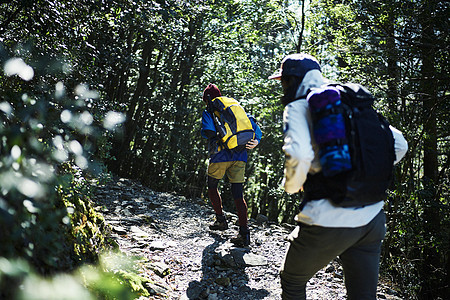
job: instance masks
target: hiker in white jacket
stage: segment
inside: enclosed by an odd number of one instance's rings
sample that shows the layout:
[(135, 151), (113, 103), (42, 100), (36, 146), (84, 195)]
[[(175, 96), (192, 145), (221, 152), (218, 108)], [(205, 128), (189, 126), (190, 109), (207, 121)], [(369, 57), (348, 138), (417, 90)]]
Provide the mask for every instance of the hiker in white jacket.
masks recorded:
[[(361, 207), (341, 207), (335, 205), (327, 198), (307, 202), (295, 218), (299, 225), (290, 235), (290, 244), (280, 273), (284, 299), (306, 299), (306, 284), (312, 276), (337, 256), (341, 259), (344, 270), (348, 299), (376, 299), (381, 243), (385, 235), (385, 217), (383, 209), (384, 201)], [(282, 101), (285, 106), (283, 118), (284, 128), (285, 176), (282, 183), (287, 193), (296, 193), (300, 191), (309, 174), (315, 174), (322, 171), (318, 156), (318, 147), (313, 138), (311, 117), (306, 97), (311, 90), (322, 86), (328, 82), (322, 75), (318, 61), (312, 56), (305, 54), (292, 54), (283, 59), (280, 71), (268, 78), (281, 80), (284, 93)], [(396, 158), (395, 163), (401, 160), (407, 151), (407, 143), (401, 132), (390, 126), (395, 141), (394, 145)]]

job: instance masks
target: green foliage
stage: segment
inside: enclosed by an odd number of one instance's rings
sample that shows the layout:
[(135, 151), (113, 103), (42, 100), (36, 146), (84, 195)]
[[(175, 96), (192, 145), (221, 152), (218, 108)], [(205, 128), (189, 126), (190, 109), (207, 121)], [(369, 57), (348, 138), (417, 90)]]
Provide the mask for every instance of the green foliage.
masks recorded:
[[(135, 260), (118, 253), (111, 253), (105, 252), (100, 257), (97, 264), (86, 264), (69, 273), (61, 273), (54, 275), (44, 277), (35, 273), (28, 263), (21, 259), (15, 259), (9, 260), (5, 258), (0, 258), (0, 285), (15, 284), (4, 287), (9, 289), (8, 299), (26, 300), (41, 299), (72, 299), (76, 300), (81, 299), (136, 299), (139, 295), (144, 296), (149, 296), (149, 291), (142, 286), (142, 282), (147, 282), (148, 280), (138, 275), (134, 269)], [(21, 288), (16, 290), (12, 287), (21, 285)]]
[(110, 252), (104, 252), (99, 259), (98, 264), (94, 265), (84, 265), (75, 272), (75, 277), (82, 279), (83, 284), (95, 297), (95, 299), (135, 299), (139, 296), (149, 296), (149, 291), (141, 283), (150, 281), (138, 275), (134, 269), (136, 264), (136, 259), (131, 258), (119, 253)]
[(150, 280), (146, 278), (142, 277), (137, 274), (128, 272), (123, 270), (119, 270), (116, 274), (116, 275), (121, 281), (126, 283), (130, 288), (130, 290), (136, 293), (138, 293), (142, 296), (146, 297), (150, 296), (150, 294), (148, 290), (144, 287), (145, 283), (151, 282), (150, 281)]
[(91, 189), (90, 182), (85, 179), (81, 171), (70, 166), (64, 163), (61, 167), (66, 169), (62, 172), (66, 175), (60, 177), (60, 183), (58, 187), (58, 193), (59, 197), (63, 202), (68, 212), (67, 216), (70, 221), (70, 229), (68, 238), (70, 245), (73, 245), (73, 252), (74, 260), (80, 263), (93, 262), (97, 260), (97, 255), (105, 246), (105, 236), (109, 232), (101, 214), (97, 213), (93, 207), (93, 203), (91, 199)]
[[(105, 247), (103, 235), (105, 227), (103, 220), (93, 209), (88, 187), (85, 177), (87, 169), (95, 170), (94, 153), (97, 136), (102, 132), (88, 110), (89, 103), (98, 96), (97, 92), (88, 89), (86, 85), (75, 85), (72, 93), (57, 77), (62, 75), (63, 64), (57, 63), (50, 69), (43, 70), (42, 60), (32, 47), (28, 48), (17, 46), (17, 53), (26, 53), (27, 58), (14, 57), (7, 47), (1, 47), (1, 64), (5, 67), (0, 77), (1, 84), (0, 91), (0, 151), (1, 155), (0, 170), (1, 195), (0, 200), (0, 256), (14, 264), (14, 259), (21, 258), (28, 262), (33, 270), (40, 274), (52, 274), (56, 272), (71, 270), (83, 262), (96, 260), (98, 252)], [(14, 294), (17, 281), (13, 278), (7, 276), (0, 282), (0, 295), (7, 298)]]

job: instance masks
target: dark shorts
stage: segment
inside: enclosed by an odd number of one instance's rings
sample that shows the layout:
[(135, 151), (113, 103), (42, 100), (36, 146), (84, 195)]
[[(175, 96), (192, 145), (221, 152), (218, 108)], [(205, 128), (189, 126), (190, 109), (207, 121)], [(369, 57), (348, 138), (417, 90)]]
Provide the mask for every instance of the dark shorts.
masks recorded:
[(246, 163), (242, 161), (232, 161), (228, 162), (224, 162), (210, 163), (208, 169), (208, 176), (221, 180), (224, 176), (226, 174), (231, 184), (232, 183), (244, 183), (245, 179), (244, 180), (245, 168)]

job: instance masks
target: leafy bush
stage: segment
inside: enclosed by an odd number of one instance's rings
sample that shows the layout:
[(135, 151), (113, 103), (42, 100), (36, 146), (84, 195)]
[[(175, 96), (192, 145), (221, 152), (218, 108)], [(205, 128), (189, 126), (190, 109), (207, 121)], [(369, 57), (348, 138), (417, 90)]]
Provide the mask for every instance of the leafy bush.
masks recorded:
[[(95, 212), (91, 201), (88, 181), (85, 177), (88, 171), (99, 169), (93, 158), (96, 141), (104, 131), (99, 122), (95, 121), (88, 108), (90, 102), (98, 97), (98, 93), (89, 89), (86, 85), (76, 85), (71, 89), (55, 78), (63, 75), (63, 64), (55, 62), (53, 68), (47, 69), (40, 59), (34, 59), (31, 53), (25, 58), (13, 57), (0, 45), (0, 61), (4, 66), (4, 74), (0, 74), (0, 184), (1, 188), (0, 201), (0, 256), (4, 264), (29, 267), (17, 268), (23, 272), (28, 268), (39, 274), (47, 275), (72, 270), (84, 262), (96, 262), (98, 253), (105, 247), (103, 232), (105, 227), (102, 217)], [(18, 283), (17, 276), (9, 276), (7, 272), (3, 272), (0, 281), (0, 298), (11, 298), (15, 291), (13, 287)]]
[[(7, 299), (29, 300), (38, 299), (58, 300), (61, 299), (75, 300), (82, 299), (135, 299), (139, 293), (133, 291), (132, 286), (135, 281), (144, 279), (135, 274), (134, 275), (135, 280), (124, 280), (122, 273), (133, 274), (133, 260), (118, 253), (111, 253), (105, 252), (100, 258), (96, 265), (84, 265), (70, 273), (62, 273), (44, 277), (36, 274), (27, 262), (22, 259), (15, 259), (9, 260), (4, 258), (0, 258), (0, 279), (2, 282), (6, 278), (22, 287), (12, 293), (11, 288)], [(140, 294), (148, 295), (148, 291), (141, 287)]]

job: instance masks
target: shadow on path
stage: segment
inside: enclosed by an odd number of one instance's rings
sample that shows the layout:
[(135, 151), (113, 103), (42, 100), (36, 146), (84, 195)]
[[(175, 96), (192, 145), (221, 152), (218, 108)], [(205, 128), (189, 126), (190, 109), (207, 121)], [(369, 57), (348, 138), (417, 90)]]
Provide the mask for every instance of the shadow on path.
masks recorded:
[[(263, 299), (270, 295), (269, 291), (262, 289), (253, 289), (248, 286), (249, 279), (242, 261), (243, 251), (248, 252), (250, 251), (238, 248), (230, 248), (228, 243), (226, 244), (227, 239), (223, 238), (220, 234), (210, 232), (210, 236), (214, 238), (214, 242), (210, 245), (206, 246), (202, 253), (202, 275), (200, 281), (195, 280), (190, 282), (186, 293), (187, 299), (227, 299), (231, 300), (258, 299)], [(240, 251), (241, 255), (232, 255), (229, 253)]]

